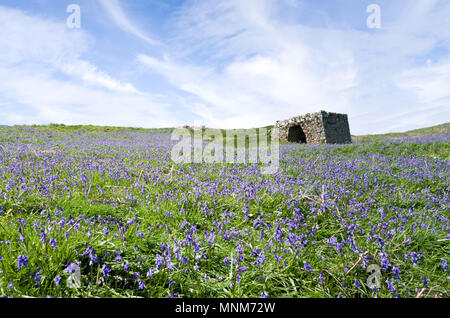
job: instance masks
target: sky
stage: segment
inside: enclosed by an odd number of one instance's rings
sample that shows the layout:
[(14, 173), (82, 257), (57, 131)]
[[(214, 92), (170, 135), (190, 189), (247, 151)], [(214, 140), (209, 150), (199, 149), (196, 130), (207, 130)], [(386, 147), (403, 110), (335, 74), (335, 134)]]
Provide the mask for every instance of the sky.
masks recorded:
[[(274, 124), (278, 120), (322, 110), (348, 114), (351, 133), (356, 135), (402, 131), (450, 122), (450, 0), (320, 0), (230, 0), (224, 1), (192, 0), (0, 0), (0, 125), (64, 123), (154, 128), (187, 125), (203, 125), (216, 128), (250, 128)], [(76, 11), (66, 9), (73, 4), (80, 9), (80, 25), (74, 25)], [(379, 13), (371, 10), (371, 4), (379, 8)]]

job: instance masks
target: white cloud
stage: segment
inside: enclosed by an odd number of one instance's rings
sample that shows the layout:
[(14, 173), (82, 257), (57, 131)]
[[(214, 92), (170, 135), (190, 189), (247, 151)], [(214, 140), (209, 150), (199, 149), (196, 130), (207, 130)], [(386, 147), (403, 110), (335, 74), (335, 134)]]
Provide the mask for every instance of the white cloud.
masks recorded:
[(83, 53), (87, 51), (93, 40), (88, 34), (82, 31), (72, 31), (66, 28), (63, 24), (44, 20), (27, 15), (17, 10), (0, 7), (0, 48), (0, 65), (10, 66), (15, 65), (22, 67), (44, 67), (62, 72), (70, 76), (81, 79), (86, 83), (98, 85), (113, 91), (138, 92), (130, 83), (123, 83), (113, 78), (87, 61), (80, 58)]
[(87, 60), (82, 58), (88, 51), (93, 42), (92, 37), (82, 30), (73, 31), (67, 29), (64, 23), (59, 23), (28, 15), (21, 11), (0, 6), (0, 121), (5, 124), (62, 122), (68, 124), (93, 123), (91, 124), (153, 127), (170, 125), (175, 121), (167, 110), (168, 102), (164, 100), (136, 90), (132, 84), (119, 81)]
[(415, 94), (419, 102), (425, 104), (431, 104), (450, 108), (450, 59), (432, 65), (428, 60), (424, 66), (423, 66), (410, 69), (403, 72), (397, 77), (397, 86), (405, 90), (411, 91)]
[(198, 44), (197, 50), (203, 50), (202, 46), (209, 47), (216, 58), (228, 60), (219, 71), (215, 61), (191, 64), (177, 62), (169, 58), (161, 60), (142, 54), (138, 56), (138, 60), (162, 75), (172, 84), (181, 90), (191, 94), (193, 99), (191, 111), (200, 116), (207, 125), (232, 128), (265, 125), (272, 123), (277, 119), (321, 109), (346, 111), (349, 106), (342, 93), (356, 85), (357, 71), (351, 51), (340, 47), (326, 51), (327, 42), (320, 43), (324, 48), (317, 48), (310, 44), (304, 35), (315, 31), (306, 27), (292, 27), (278, 23), (269, 17), (272, 3), (265, 1), (230, 1), (225, 4), (201, 2), (198, 7), (187, 9), (186, 16), (181, 17), (179, 24), (182, 29), (177, 40), (185, 45), (190, 55), (191, 41)]
[[(383, 29), (377, 31), (310, 27), (284, 20), (280, 14), (280, 2), (265, 0), (245, 1), (231, 0), (226, 2), (190, 1), (179, 11), (172, 22), (177, 28), (166, 58), (159, 60), (144, 54), (138, 55), (138, 60), (155, 72), (160, 74), (175, 87), (190, 94), (186, 99), (191, 111), (202, 118), (205, 124), (220, 127), (246, 127), (270, 124), (279, 119), (321, 109), (349, 113), (352, 133), (358, 134), (390, 131), (394, 127), (412, 127), (411, 117), (418, 121), (414, 127), (423, 124), (436, 124), (450, 119), (442, 107), (448, 107), (448, 101), (436, 98), (436, 94), (443, 94), (448, 83), (446, 77), (442, 72), (416, 68), (417, 58), (426, 55), (438, 45), (443, 45), (450, 49), (449, 19), (450, 5), (436, 0), (430, 0), (407, 5), (399, 5), (400, 11), (386, 4), (382, 8), (387, 17), (383, 19)], [(407, 112), (422, 114), (407, 118)], [(440, 118), (436, 115), (439, 111), (439, 106), (444, 117)], [(360, 17), (364, 20), (366, 12), (362, 11)], [(422, 93), (417, 93), (417, 86), (421, 87)], [(287, 1), (291, 7), (295, 2)]]

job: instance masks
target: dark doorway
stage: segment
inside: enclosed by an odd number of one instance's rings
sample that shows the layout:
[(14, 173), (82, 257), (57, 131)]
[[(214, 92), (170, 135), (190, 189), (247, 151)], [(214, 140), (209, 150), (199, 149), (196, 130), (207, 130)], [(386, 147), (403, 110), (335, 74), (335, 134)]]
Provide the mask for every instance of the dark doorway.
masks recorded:
[(291, 142), (302, 143), (306, 143), (306, 137), (301, 127), (302, 126), (296, 125), (298, 126), (293, 126), (289, 128), (288, 133), (288, 141)]

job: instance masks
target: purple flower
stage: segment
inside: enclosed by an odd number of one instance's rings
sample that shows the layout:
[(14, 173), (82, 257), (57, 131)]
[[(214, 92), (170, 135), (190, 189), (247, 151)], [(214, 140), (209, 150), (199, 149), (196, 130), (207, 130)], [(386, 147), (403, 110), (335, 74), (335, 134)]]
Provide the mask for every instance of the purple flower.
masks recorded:
[(262, 298), (267, 298), (270, 296), (264, 291), (261, 295)]
[(325, 282), (322, 272), (319, 274), (319, 278), (318, 276), (319, 281), (323, 284), (325, 284)]
[(445, 272), (446, 270), (447, 272), (448, 265), (446, 259), (442, 258), (441, 260), (442, 262), (441, 261), (441, 266)]
[(259, 264), (261, 268), (264, 267), (265, 262), (267, 259), (264, 253), (264, 251), (263, 251), (256, 257), (258, 258), (256, 258), (254, 263)]
[(22, 255), (19, 255), (18, 259), (18, 263), (17, 267), (19, 271), (22, 267), (29, 265), (27, 264), (29, 263), (27, 257), (25, 255), (21, 254)]
[(392, 269), (393, 273), (395, 274), (398, 281), (400, 281), (400, 277), (399, 276), (400, 270), (395, 266), (393, 266)]
[(89, 248), (88, 253), (90, 260), (89, 265), (92, 266), (93, 264), (98, 262), (99, 260), (95, 255), (95, 250), (90, 247)]
[(394, 284), (394, 280), (392, 278), (391, 281), (387, 280), (386, 281), (388, 285), (388, 289), (390, 290), (392, 295), (396, 294), (395, 293), (396, 288), (395, 288)]
[(335, 246), (337, 244), (337, 240), (336, 237), (333, 236), (332, 238), (328, 239), (329, 248), (330, 247)]
[(105, 278), (108, 278), (109, 276), (109, 272), (110, 274), (111, 270), (107, 264), (104, 264), (102, 267), (102, 273)]
[(35, 278), (35, 282), (36, 286), (38, 286), (41, 279), (40, 273), (40, 269), (38, 266), (36, 273), (35, 273), (31, 275)]
[(57, 240), (53, 238), (52, 237), (49, 241), (49, 244), (54, 248), (52, 249), (56, 249), (58, 247), (56, 246)]
[(138, 280), (138, 286), (139, 290), (143, 290), (145, 287), (145, 285), (143, 281), (142, 280)]
[(11, 282), (8, 286), (9, 291), (11, 292), (14, 287), (14, 286)]
[(416, 266), (418, 263), (422, 254), (422, 252), (417, 253), (413, 251), (414, 252), (412, 252), (408, 254), (404, 254), (405, 259), (409, 259), (410, 257), (412, 264), (413, 262), (413, 266)]
[(61, 278), (61, 276), (56, 276), (54, 280), (56, 286), (59, 286)]
[(161, 255), (158, 254), (156, 257), (156, 262), (155, 260), (156, 266), (156, 268), (159, 269), (165, 264), (164, 259)]
[(304, 265), (304, 269), (309, 272), (314, 272), (311, 268), (310, 264), (309, 264), (305, 261), (303, 261)]
[(429, 279), (424, 275), (426, 274), (423, 274), (423, 278), (422, 282), (424, 287), (427, 288), (428, 288), (427, 283), (431, 280)]
[(356, 279), (357, 280), (355, 280), (353, 285), (358, 288), (362, 287), (361, 286), (360, 282)]
[(337, 249), (338, 253), (341, 253), (344, 245), (344, 242), (339, 243), (337, 245)]
[(381, 253), (381, 265), (384, 270), (387, 270), (389, 267), (390, 266), (389, 261), (387, 255), (383, 250)]

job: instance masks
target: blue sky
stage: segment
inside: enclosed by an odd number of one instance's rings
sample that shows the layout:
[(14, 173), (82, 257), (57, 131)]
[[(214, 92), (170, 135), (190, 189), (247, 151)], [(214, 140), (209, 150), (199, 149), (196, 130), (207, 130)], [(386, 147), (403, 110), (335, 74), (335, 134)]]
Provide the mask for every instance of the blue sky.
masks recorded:
[[(277, 120), (315, 111), (323, 110), (348, 113), (352, 134), (380, 133), (407, 130), (450, 121), (450, 2), (445, 0), (350, 1), (346, 0), (230, 0), (226, 1), (100, 0), (0, 0), (0, 125), (61, 123), (148, 127), (171, 127), (187, 124), (226, 128), (249, 128), (272, 124)], [(65, 23), (70, 14), (65, 10), (72, 3), (81, 7), (81, 29), (69, 29)], [(381, 29), (368, 28), (366, 22), (370, 14), (366, 10), (371, 3), (380, 6)]]

